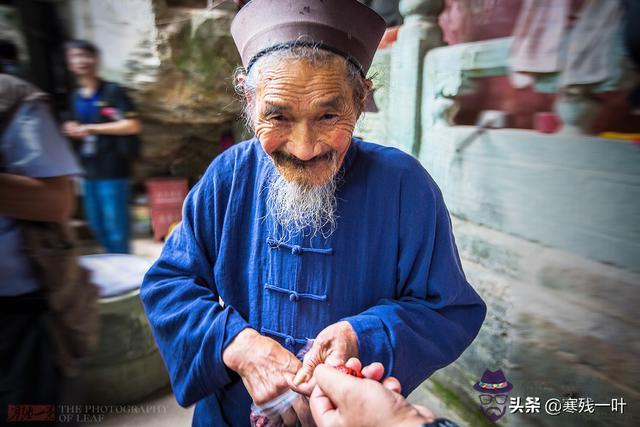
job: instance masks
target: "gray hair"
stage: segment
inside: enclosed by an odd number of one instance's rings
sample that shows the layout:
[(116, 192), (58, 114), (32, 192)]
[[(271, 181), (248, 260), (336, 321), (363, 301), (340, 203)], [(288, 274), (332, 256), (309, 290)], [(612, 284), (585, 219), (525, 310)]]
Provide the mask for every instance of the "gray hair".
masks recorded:
[(237, 68), (234, 74), (234, 85), (236, 93), (241, 96), (244, 105), (242, 116), (248, 128), (253, 129), (254, 105), (248, 103), (247, 99), (255, 99), (256, 90), (259, 82), (260, 71), (283, 61), (288, 61), (292, 60), (303, 61), (315, 67), (323, 66), (338, 58), (344, 60), (346, 73), (345, 78), (352, 88), (353, 101), (359, 115), (364, 110), (364, 101), (368, 91), (367, 80), (356, 65), (342, 56), (315, 45), (299, 44), (295, 43), (284, 48), (274, 50), (259, 57), (251, 66), (248, 73), (243, 67)]

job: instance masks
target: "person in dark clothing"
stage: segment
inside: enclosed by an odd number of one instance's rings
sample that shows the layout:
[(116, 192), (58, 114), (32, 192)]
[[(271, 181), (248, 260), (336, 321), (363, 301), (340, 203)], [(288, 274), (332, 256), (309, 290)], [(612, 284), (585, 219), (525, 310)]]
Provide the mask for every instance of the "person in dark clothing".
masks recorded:
[(65, 122), (63, 128), (65, 134), (80, 141), (79, 154), (86, 172), (84, 186), (84, 204), (85, 214), (92, 230), (99, 241), (109, 253), (129, 253), (129, 227), (128, 200), (132, 161), (136, 154), (141, 125), (134, 105), (122, 87), (115, 83), (100, 79), (97, 72), (99, 51), (94, 45), (87, 41), (75, 40), (65, 44), (65, 52), (68, 68), (76, 79), (77, 89), (72, 95), (71, 106), (74, 120)]

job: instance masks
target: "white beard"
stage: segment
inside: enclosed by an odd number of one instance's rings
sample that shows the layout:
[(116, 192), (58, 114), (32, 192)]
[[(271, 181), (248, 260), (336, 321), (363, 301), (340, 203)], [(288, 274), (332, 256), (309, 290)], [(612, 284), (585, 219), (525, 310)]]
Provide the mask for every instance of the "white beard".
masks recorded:
[(319, 233), (328, 238), (335, 229), (337, 219), (336, 210), (337, 205), (336, 190), (339, 179), (336, 175), (325, 184), (314, 186), (287, 181), (281, 174), (275, 171), (268, 185), (267, 206), (268, 213), (283, 227), (284, 235), (279, 237), (284, 242), (292, 236), (302, 232), (307, 235), (314, 236)]

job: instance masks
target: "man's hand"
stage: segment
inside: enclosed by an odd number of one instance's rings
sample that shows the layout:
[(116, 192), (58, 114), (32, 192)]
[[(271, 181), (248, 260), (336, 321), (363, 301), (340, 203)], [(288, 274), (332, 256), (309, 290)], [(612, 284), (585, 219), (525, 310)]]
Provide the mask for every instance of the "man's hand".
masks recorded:
[(68, 136), (72, 136), (70, 135), (79, 124), (77, 121), (67, 121), (63, 123), (62, 129), (64, 134)]
[(240, 375), (247, 390), (257, 405), (263, 404), (289, 390), (289, 384), (301, 366), (301, 362), (291, 353), (274, 340), (263, 336), (253, 329), (247, 328), (239, 333), (223, 352), (223, 361), (225, 365)]
[(69, 121), (64, 123), (63, 127), (63, 131), (65, 135), (72, 138), (76, 138), (80, 139), (86, 137), (90, 133), (88, 125), (83, 125), (75, 121)]
[[(350, 324), (346, 321), (342, 321), (331, 325), (322, 330), (315, 339), (313, 345), (304, 358), (302, 369), (297, 374), (293, 383), (297, 391), (309, 395), (313, 387), (313, 383), (310, 383), (315, 367), (323, 363), (333, 366), (343, 365), (351, 358), (357, 358), (359, 353), (357, 336)], [(309, 383), (306, 387), (304, 383)]]
[[(344, 374), (333, 368), (326, 365), (320, 365), (315, 368), (314, 375), (316, 385), (310, 398), (310, 407), (314, 420), (319, 427), (366, 426), (390, 426), (417, 427), (426, 422), (431, 422), (435, 418), (432, 413), (425, 408), (412, 406), (398, 393), (400, 385), (396, 379), (391, 377), (385, 379), (382, 383), (378, 382), (382, 377), (384, 369), (381, 364), (372, 364), (361, 370), (366, 379), (360, 379)], [(356, 369), (360, 368), (360, 362), (352, 358), (346, 365)]]

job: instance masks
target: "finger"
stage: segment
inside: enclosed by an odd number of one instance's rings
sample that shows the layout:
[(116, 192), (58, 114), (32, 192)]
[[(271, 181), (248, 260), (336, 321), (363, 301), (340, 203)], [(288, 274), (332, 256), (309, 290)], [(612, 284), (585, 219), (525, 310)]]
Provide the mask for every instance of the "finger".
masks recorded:
[(332, 426), (337, 425), (337, 418), (338, 414), (335, 407), (327, 395), (322, 390), (320, 387), (316, 386), (313, 391), (309, 400), (310, 408), (313, 418), (319, 427)]
[(288, 372), (284, 371), (286, 372), (282, 372), (282, 375), (284, 380), (287, 384), (288, 385), (293, 384), (295, 375), (295, 371), (294, 373)]
[(315, 423), (313, 421), (309, 405), (309, 398), (301, 396), (294, 401), (292, 406), (297, 416), (299, 424), (303, 427), (308, 427), (315, 426)]
[(344, 355), (335, 354), (336, 353), (328, 355), (324, 361), (320, 362), (334, 367), (342, 365), (346, 365), (347, 361), (346, 357), (342, 356)]
[(352, 357), (347, 361), (345, 365), (350, 368), (360, 371), (362, 370), (362, 365), (359, 359)]
[(375, 362), (363, 368), (361, 372), (364, 377), (370, 379), (377, 381), (380, 381), (384, 375), (385, 370), (383, 365), (379, 362)]
[(399, 394), (401, 393), (401, 385), (399, 381), (394, 377), (386, 377), (382, 382), (382, 383), (386, 388)]
[(295, 427), (297, 423), (298, 419), (297, 415), (295, 411), (292, 407), (291, 407), (281, 414), (282, 423), (286, 426), (289, 427)]
[(321, 364), (316, 367), (314, 374), (317, 384), (332, 402), (339, 402), (344, 403), (352, 392), (358, 389), (361, 384), (360, 382), (365, 380), (360, 379), (341, 373), (335, 369), (325, 364)]
[(287, 382), (291, 390), (292, 390), (302, 395), (309, 397), (316, 385), (316, 381), (314, 377), (310, 377), (312, 378), (308, 381), (300, 384), (295, 384), (292, 379), (290, 382), (287, 378)]
[(428, 423), (435, 421), (436, 418), (432, 411), (431, 411), (427, 408), (421, 405), (412, 405), (418, 412), (420, 416), (421, 416), (426, 419), (424, 420)]
[(297, 385), (308, 382), (311, 378), (313, 374), (315, 368), (320, 362), (319, 348), (314, 344), (307, 354), (304, 357), (302, 367), (298, 371), (293, 381), (294, 384)]

